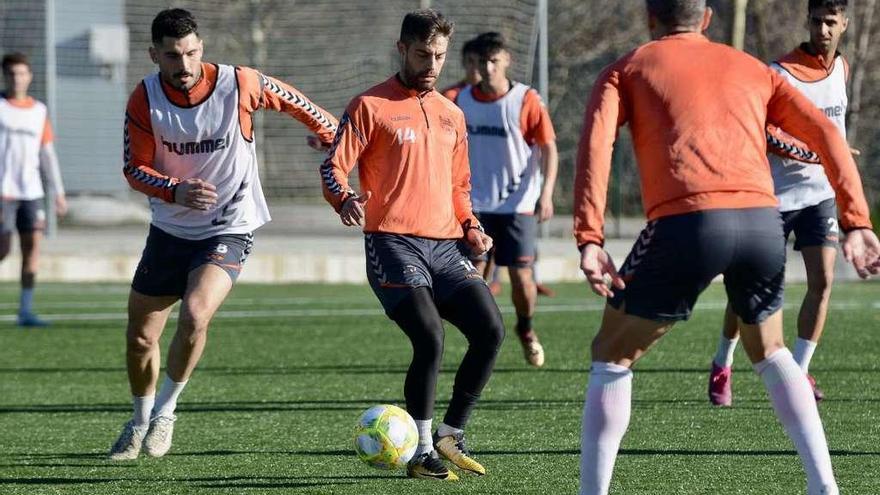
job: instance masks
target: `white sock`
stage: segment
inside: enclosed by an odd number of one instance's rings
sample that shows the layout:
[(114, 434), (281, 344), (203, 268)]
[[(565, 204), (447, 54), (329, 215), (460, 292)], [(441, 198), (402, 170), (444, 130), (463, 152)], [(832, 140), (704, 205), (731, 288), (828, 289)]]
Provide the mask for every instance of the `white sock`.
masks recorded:
[(593, 362), (586, 394), (582, 423), (581, 462), (581, 495), (607, 495), (619, 446), (629, 424), (631, 408), (632, 372), (628, 368), (610, 363)]
[(463, 433), (463, 430), (450, 426), (443, 422), (441, 422), (437, 430), (437, 435), (440, 437), (456, 435), (456, 434)]
[(20, 301), (19, 314), (25, 314), (32, 313), (33, 300), (34, 288), (22, 288), (20, 296)]
[(416, 457), (426, 452), (430, 452), (434, 450), (432, 436), (432, 417), (431, 419), (421, 420), (415, 420), (419, 435), (419, 441), (417, 449), (414, 455)]
[(133, 396), (133, 416), (134, 426), (138, 428), (144, 428), (149, 425), (150, 415), (154, 405), (155, 399), (155, 395), (150, 395), (141, 397)]
[(807, 340), (801, 338), (797, 338), (794, 349), (793, 357), (804, 373), (808, 373), (809, 365), (818, 343)]
[(713, 361), (717, 366), (724, 367), (731, 367), (733, 363), (734, 353), (739, 337), (729, 339), (722, 335), (720, 339), (717, 351)]
[(171, 378), (166, 375), (163, 383), (159, 391), (151, 417), (166, 416), (172, 416), (176, 408), (177, 399), (187, 383), (188, 382), (174, 382)]
[(754, 364), (754, 368), (763, 380), (777, 416), (798, 452), (807, 475), (808, 494), (822, 494), (837, 495), (838, 491), (833, 472), (827, 443), (813, 393), (805, 375), (786, 348), (782, 348), (771, 355), (764, 360)]

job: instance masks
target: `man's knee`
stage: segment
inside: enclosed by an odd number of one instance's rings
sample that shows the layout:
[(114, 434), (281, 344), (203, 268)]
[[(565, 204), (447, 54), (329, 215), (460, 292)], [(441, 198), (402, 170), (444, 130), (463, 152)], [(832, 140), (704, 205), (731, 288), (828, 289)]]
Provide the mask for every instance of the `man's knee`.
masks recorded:
[(828, 271), (810, 280), (808, 284), (807, 291), (808, 295), (816, 299), (823, 300), (829, 300), (833, 283), (833, 271)]
[(127, 333), (127, 349), (129, 353), (138, 354), (144, 354), (149, 352), (158, 345), (159, 335), (153, 335), (144, 331), (145, 329), (129, 326)]
[(213, 316), (213, 312), (197, 301), (183, 301), (181, 307), (178, 323), (178, 331), (182, 331), (184, 335), (192, 340), (196, 339), (207, 332), (209, 324)]

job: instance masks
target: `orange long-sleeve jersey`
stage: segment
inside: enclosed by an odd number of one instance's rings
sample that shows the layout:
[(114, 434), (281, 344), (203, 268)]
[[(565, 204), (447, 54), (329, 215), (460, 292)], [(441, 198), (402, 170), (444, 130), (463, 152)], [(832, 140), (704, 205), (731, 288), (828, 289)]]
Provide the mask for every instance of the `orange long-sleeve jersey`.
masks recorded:
[(394, 76), (353, 99), (342, 118), (333, 144), (327, 158), (321, 167), (322, 183), (325, 198), (338, 212), (346, 198), (353, 194), (346, 178), (357, 164), (361, 189), (372, 193), (372, 198), (366, 204), (364, 231), (405, 234), (436, 239), (451, 239), (463, 237), (462, 224), (479, 225), (471, 209), (470, 190), (470, 172), (464, 116), (457, 106), (434, 90), (421, 93), (406, 87)]
[[(274, 78), (266, 76), (253, 69), (245, 67), (236, 67), (236, 76), (239, 92), (239, 121), (242, 134), (253, 140), (253, 129), (252, 114), (259, 109), (269, 109), (288, 114), (303, 123), (325, 143), (332, 142), (338, 122), (332, 115), (313, 103), (295, 88)], [(124, 174), (132, 188), (152, 197), (157, 197), (173, 203), (173, 185), (179, 182), (178, 178), (165, 175), (154, 168), (155, 144), (150, 115), (150, 109), (146, 89), (143, 84), (139, 84), (130, 96), (126, 109), (124, 133)], [(216, 84), (218, 70), (215, 64), (201, 63), (202, 77), (189, 91), (184, 92), (162, 82), (162, 87), (167, 97), (177, 106), (192, 107), (204, 102), (211, 94)]]
[(808, 145), (819, 156), (837, 196), (841, 223), (844, 229), (870, 228), (871, 224), (859, 174), (845, 141), (829, 119), (785, 79), (756, 59), (727, 46), (715, 43), (696, 33), (682, 33), (668, 36), (641, 46), (605, 69), (596, 81), (587, 107), (577, 161), (574, 232), (578, 245), (603, 242), (604, 211), (613, 144), (619, 127), (629, 123), (640, 174), (643, 205), (648, 219), (708, 209), (766, 207), (777, 205), (766, 151), (765, 124), (774, 124)]

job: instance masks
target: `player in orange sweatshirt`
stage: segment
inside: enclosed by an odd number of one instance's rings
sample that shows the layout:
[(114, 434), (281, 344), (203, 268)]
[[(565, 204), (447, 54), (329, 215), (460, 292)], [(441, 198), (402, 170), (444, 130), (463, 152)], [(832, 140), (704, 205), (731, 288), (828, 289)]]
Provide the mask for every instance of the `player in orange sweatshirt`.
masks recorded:
[[(778, 417), (798, 451), (807, 474), (808, 494), (838, 494), (826, 440), (809, 382), (783, 343), (781, 310), (785, 263), (784, 235), (766, 152), (765, 124), (769, 122), (782, 128), (816, 152), (836, 193), (842, 227), (846, 234), (843, 251), (862, 277), (880, 272), (880, 242), (872, 230), (860, 179), (848, 147), (831, 120), (778, 73), (745, 53), (709, 41), (700, 33), (708, 27), (712, 12), (703, 0), (646, 0), (652, 41), (642, 45), (605, 69), (596, 81), (587, 107), (577, 163), (575, 194), (575, 235), (581, 254), (581, 266), (593, 291), (608, 299), (601, 326), (592, 344), (592, 363), (582, 425), (581, 495), (594, 495), (608, 492), (617, 450), (629, 424), (633, 365), (677, 321), (688, 318), (700, 292), (719, 274), (723, 274), (728, 297), (739, 322), (744, 348), (763, 380)], [(630, 126), (640, 174), (647, 225), (619, 272), (603, 247), (603, 222), (612, 148), (620, 125)]]
[[(458, 477), (444, 466), (437, 451), (460, 469), (482, 475), (486, 469), (470, 457), (464, 440), (464, 427), (489, 377), (504, 334), (500, 312), (479, 272), (467, 258), (470, 253), (482, 254), (491, 248), (492, 240), (486, 236), (471, 209), (467, 138), (464, 116), (455, 104), (433, 89), (445, 61), (453, 25), (439, 13), (430, 9), (406, 14), (397, 46), (402, 66), (397, 74), (353, 99), (342, 118), (331, 150), (321, 169), (325, 199), (336, 209), (345, 225), (364, 225), (368, 280), (388, 316), (397, 323), (412, 342), (413, 355), (404, 386), (407, 408), (419, 428), (419, 446), (406, 471), (412, 477), (455, 481)], [(466, 337), (470, 345), (458, 370), (449, 407), (433, 438), (431, 434), (436, 383), (443, 351), (443, 318), (455, 325)], [(357, 164), (362, 195), (356, 194), (348, 185), (348, 175)]]

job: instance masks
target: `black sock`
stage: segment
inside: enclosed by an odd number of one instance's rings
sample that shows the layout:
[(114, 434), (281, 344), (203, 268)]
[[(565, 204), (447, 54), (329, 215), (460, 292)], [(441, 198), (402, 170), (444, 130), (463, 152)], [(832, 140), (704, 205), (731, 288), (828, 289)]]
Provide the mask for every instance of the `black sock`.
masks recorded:
[(523, 316), (517, 315), (516, 332), (520, 339), (524, 339), (529, 340), (534, 338), (534, 333), (532, 327), (532, 316)]

